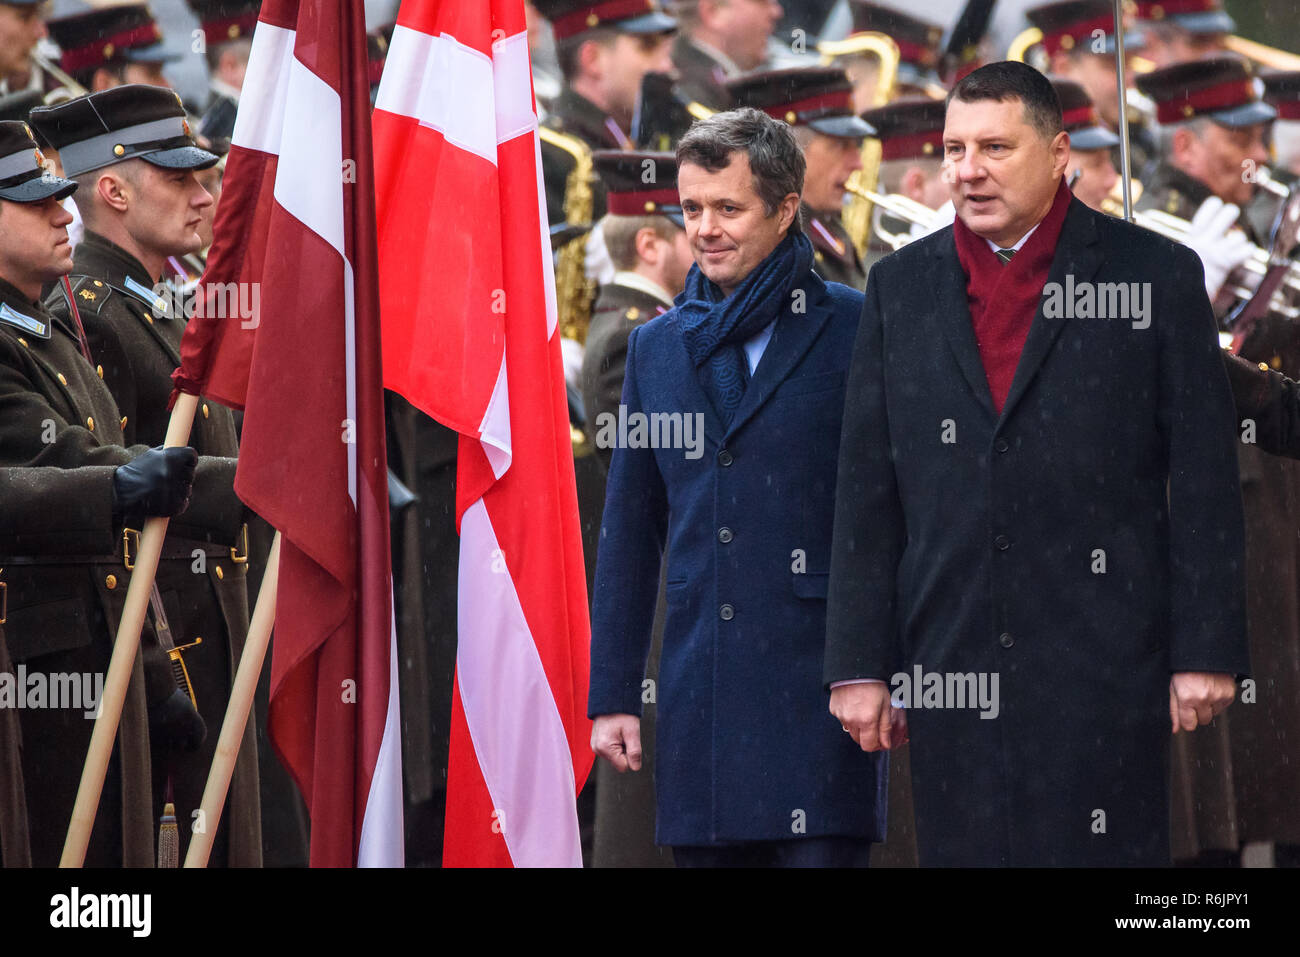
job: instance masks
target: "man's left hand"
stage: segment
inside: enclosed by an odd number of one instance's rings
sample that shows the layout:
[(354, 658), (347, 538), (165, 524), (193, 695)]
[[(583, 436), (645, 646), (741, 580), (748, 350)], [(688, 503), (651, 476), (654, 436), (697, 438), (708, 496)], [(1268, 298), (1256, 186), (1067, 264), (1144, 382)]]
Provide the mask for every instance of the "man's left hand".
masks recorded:
[(1170, 683), (1170, 714), (1173, 734), (1177, 734), (1181, 730), (1189, 732), (1208, 723), (1231, 704), (1235, 696), (1236, 686), (1233, 676), (1225, 673), (1199, 672), (1179, 672), (1173, 674)]

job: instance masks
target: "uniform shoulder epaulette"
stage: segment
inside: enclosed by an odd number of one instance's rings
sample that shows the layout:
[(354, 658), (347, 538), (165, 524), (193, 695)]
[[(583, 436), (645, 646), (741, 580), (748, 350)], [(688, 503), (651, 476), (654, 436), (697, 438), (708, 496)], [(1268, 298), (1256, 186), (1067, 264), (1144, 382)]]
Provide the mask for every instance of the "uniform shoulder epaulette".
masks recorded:
[[(104, 281), (83, 275), (69, 277), (71, 283), (73, 300), (80, 315), (98, 315), (105, 304), (112, 294), (112, 288)], [(45, 304), (52, 310), (67, 308), (64, 288), (61, 283), (56, 285)]]
[(25, 334), (44, 339), (49, 339), (51, 335), (50, 323), (44, 314), (32, 315), (26, 310), (18, 310), (4, 303), (0, 303), (0, 324), (16, 329)]
[(589, 156), (591, 152), (590, 147), (581, 139), (570, 134), (560, 132), (544, 125), (539, 127), (539, 138), (543, 142), (569, 153), (576, 161), (580, 161)]

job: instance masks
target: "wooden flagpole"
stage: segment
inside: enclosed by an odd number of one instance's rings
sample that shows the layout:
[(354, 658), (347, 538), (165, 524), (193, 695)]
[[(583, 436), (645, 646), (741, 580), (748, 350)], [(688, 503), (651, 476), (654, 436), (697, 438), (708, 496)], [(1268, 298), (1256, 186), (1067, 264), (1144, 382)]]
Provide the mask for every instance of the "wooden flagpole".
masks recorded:
[[(94, 822), (132, 671), (169, 520), (154, 516), (145, 523), (113, 649), (110, 663), (59, 867), (82, 867)], [(200, 397), (180, 392), (173, 408), (164, 443), (164, 447), (184, 447), (188, 442)]]
[(270, 549), (267, 568), (262, 580), (248, 634), (243, 648), (212, 765), (203, 793), (198, 821), (191, 835), (184, 864), (186, 868), (206, 867), (226, 798), (274, 624), (277, 593), (281, 534), (277, 529)]

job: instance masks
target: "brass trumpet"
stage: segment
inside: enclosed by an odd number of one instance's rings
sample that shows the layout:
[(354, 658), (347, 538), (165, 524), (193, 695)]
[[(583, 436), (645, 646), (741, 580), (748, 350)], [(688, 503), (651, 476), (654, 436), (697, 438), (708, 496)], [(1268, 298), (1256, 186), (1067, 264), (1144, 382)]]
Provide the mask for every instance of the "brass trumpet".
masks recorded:
[(937, 212), (908, 197), (897, 194), (885, 194), (864, 187), (850, 180), (845, 189), (859, 201), (870, 205), (874, 235), (896, 251), (915, 238), (910, 231), (890, 231), (881, 224), (881, 214), (888, 214), (909, 224), (918, 225), (928, 230), (934, 227)]

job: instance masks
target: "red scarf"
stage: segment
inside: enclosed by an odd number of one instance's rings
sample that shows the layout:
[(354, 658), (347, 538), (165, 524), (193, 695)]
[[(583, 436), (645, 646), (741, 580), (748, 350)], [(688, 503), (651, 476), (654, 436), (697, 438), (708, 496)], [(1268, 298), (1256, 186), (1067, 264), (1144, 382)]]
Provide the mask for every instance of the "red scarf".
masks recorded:
[(1033, 233), (1009, 263), (1004, 264), (984, 239), (971, 231), (958, 216), (954, 224), (954, 239), (959, 260), (967, 279), (966, 292), (973, 328), (995, 409), (999, 415), (1009, 392), (1023, 347), (1037, 311), (1072, 195), (1062, 177), (1051, 208)]

